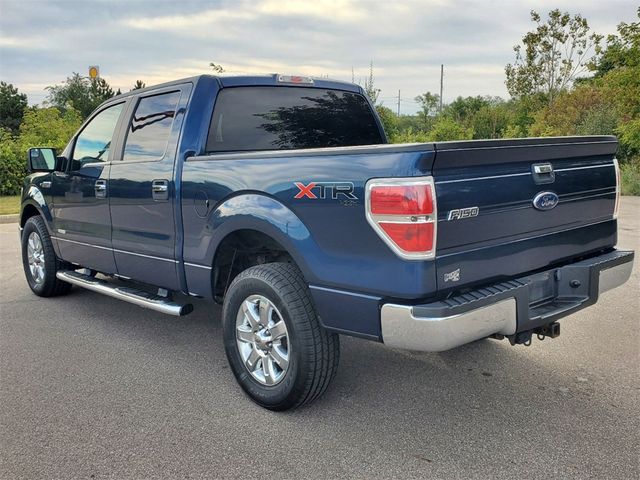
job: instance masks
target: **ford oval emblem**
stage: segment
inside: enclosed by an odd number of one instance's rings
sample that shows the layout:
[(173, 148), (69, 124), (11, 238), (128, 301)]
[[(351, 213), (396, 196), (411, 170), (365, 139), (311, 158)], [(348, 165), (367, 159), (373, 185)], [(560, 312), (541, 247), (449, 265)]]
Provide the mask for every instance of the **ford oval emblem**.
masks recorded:
[(559, 198), (557, 194), (549, 191), (544, 191), (546, 192), (541, 192), (536, 195), (533, 200), (533, 206), (537, 209), (543, 211), (550, 210), (557, 206), (559, 202)]

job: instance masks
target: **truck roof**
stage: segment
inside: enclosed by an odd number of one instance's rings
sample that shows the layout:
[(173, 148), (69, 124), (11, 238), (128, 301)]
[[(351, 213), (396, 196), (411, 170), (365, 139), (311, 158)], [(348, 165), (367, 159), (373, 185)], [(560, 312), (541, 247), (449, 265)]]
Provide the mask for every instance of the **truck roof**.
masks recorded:
[[(221, 87), (254, 86), (282, 86), (293, 85), (289, 83), (278, 82), (279, 74), (254, 75), (234, 75), (226, 76), (210, 75), (204, 74), (180, 79), (126, 92), (116, 96), (108, 100), (109, 102), (115, 98), (124, 98), (133, 94), (137, 94), (175, 85), (183, 84), (189, 82), (196, 84), (203, 78), (212, 79), (218, 82)], [(363, 93), (363, 89), (358, 85), (348, 82), (319, 77), (313, 77), (303, 76), (303, 78), (311, 78), (314, 84), (296, 84), (296, 86), (315, 88), (332, 89), (350, 91), (356, 93)]]

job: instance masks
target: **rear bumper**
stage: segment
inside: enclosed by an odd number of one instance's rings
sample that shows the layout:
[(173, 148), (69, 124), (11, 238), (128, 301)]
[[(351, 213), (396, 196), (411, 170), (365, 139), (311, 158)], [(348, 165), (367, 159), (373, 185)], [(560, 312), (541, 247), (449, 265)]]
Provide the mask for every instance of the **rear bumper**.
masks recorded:
[(491, 285), (437, 302), (419, 305), (383, 304), (381, 311), (381, 326), (383, 342), (391, 347), (423, 351), (444, 351), (494, 334), (513, 335), (546, 325), (595, 303), (600, 294), (625, 283), (630, 277), (633, 267), (634, 251), (616, 251), (510, 281)]

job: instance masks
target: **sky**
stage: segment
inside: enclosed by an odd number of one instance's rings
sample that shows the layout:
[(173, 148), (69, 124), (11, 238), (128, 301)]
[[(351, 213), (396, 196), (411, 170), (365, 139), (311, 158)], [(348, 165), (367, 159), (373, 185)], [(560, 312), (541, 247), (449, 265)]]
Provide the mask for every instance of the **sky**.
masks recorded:
[(440, 65), (444, 64), (444, 101), (449, 101), (458, 96), (489, 95), (508, 97), (504, 82), (504, 66), (514, 60), (513, 48), (533, 25), (528, 14), (532, 8), (544, 14), (554, 8), (584, 15), (594, 31), (603, 34), (615, 33), (617, 23), (636, 21), (637, 0), (538, 0), (534, 1), (448, 0), (314, 0), (310, 1), (272, 0), (151, 1), (87, 0), (75, 1), (0, 0), (0, 80), (13, 84), (28, 95), (30, 104), (41, 103), (46, 97), (46, 86), (60, 83), (74, 71), (87, 76), (89, 65), (98, 65), (102, 76), (116, 89), (129, 91), (138, 78), (148, 85), (210, 72), (209, 62), (222, 65), (228, 74), (285, 73), (329, 77), (363, 84), (372, 61), (376, 87), (381, 89), (380, 100), (395, 111), (400, 90), (400, 111), (404, 114), (417, 111), (415, 96), (428, 91), (439, 92)]

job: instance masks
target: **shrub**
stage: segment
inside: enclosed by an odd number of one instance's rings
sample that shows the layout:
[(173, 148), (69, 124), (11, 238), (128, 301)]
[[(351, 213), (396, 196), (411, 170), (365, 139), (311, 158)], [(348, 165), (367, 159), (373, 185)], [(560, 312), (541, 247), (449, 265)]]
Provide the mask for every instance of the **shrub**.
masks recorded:
[(629, 195), (640, 196), (640, 157), (635, 157), (628, 162), (620, 166), (621, 174), (621, 191), (623, 195)]

